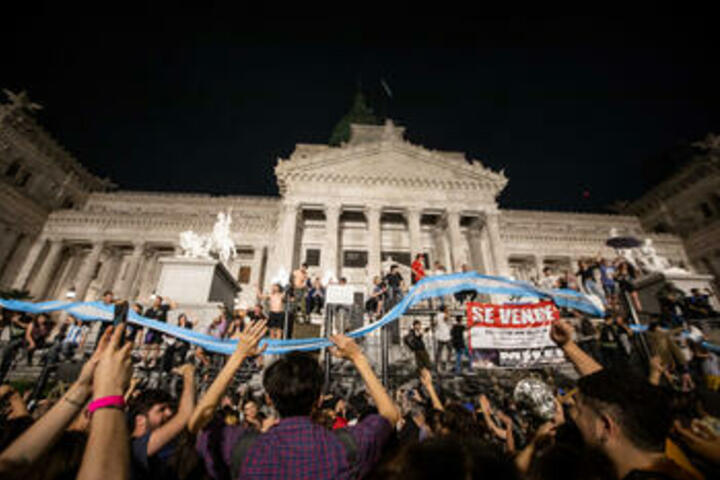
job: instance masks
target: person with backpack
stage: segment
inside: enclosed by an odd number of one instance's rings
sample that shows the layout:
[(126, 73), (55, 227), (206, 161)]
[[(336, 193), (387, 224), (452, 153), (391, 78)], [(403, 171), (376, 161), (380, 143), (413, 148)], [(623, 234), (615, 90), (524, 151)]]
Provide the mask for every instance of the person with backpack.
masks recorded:
[(334, 355), (351, 361), (365, 382), (366, 390), (376, 405), (379, 414), (368, 415), (352, 427), (330, 430), (312, 422), (310, 415), (323, 401), (324, 372), (316, 358), (310, 354), (295, 352), (282, 356), (266, 369), (263, 379), (264, 389), (280, 419), (276, 424), (263, 433), (213, 420), (219, 403), (244, 359), (262, 353), (264, 348), (257, 347), (267, 330), (266, 322), (260, 320), (240, 335), (236, 349), (192, 414), (188, 427), (191, 432), (200, 432), (197, 447), (213, 478), (254, 478), (273, 479), (310, 478), (321, 480), (361, 478), (376, 464), (400, 417), (398, 408), (374, 373), (368, 360), (354, 340), (342, 334), (329, 337), (335, 346), (332, 350)]

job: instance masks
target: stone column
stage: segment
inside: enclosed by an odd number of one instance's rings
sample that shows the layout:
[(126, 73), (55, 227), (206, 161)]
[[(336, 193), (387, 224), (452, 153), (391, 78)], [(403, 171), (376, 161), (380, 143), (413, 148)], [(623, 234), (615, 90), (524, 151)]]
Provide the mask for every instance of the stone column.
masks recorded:
[(0, 238), (0, 272), (3, 271), (5, 266), (8, 262), (13, 252), (15, 244), (16, 244), (20, 233), (13, 230), (7, 227), (5, 227)]
[(42, 298), (45, 294), (51, 279), (51, 277), (57, 265), (63, 245), (62, 240), (56, 239), (49, 239), (50, 244), (48, 252), (40, 266), (37, 274), (34, 279), (30, 288), (31, 295), (36, 299)]
[(259, 286), (259, 288), (262, 288), (260, 277), (261, 266), (263, 253), (263, 246), (253, 246), (253, 257), (251, 266), (251, 270), (249, 282), (251, 291), (254, 293), (255, 286)]
[(127, 262), (127, 266), (125, 271), (125, 275), (118, 289), (117, 296), (120, 299), (129, 299), (132, 292), (132, 288), (135, 282), (137, 276), (138, 270), (145, 246), (143, 242), (133, 243), (133, 250)]
[(509, 276), (509, 271), (506, 253), (500, 236), (498, 214), (488, 214), (486, 217), (486, 227), (487, 227), (490, 240), (490, 245), (494, 260), (496, 271), (494, 274), (502, 276)]
[(535, 267), (537, 274), (537, 278), (540, 279), (544, 276), (542, 272), (544, 267), (544, 258), (540, 255), (535, 255), (534, 257), (535, 263)]
[(13, 283), (13, 288), (16, 289), (21, 290), (25, 289), (27, 283), (33, 268), (47, 240), (45, 237), (39, 237), (32, 245), (24, 260), (21, 268)]
[(76, 294), (76, 298), (79, 302), (85, 300), (85, 296), (88, 288), (92, 280), (92, 276), (97, 266), (98, 261), (103, 248), (103, 243), (99, 241), (94, 243), (93, 244), (91, 250), (85, 259), (75, 280)]
[(408, 224), (409, 239), (410, 243), (411, 262), (414, 261), (417, 254), (422, 253), (420, 234), (421, 209), (410, 207), (407, 212), (406, 217)]
[(481, 273), (487, 274), (491, 274), (494, 270), (494, 264), (492, 254), (490, 247), (490, 243), (489, 236), (487, 230), (483, 225), (482, 231), (480, 233), (481, 240), (480, 244), (484, 267), (484, 271)]
[[(279, 227), (277, 234), (277, 242), (273, 259), (273, 269), (269, 273), (270, 278), (274, 279), (282, 269), (288, 276), (295, 266), (295, 255), (297, 236), (297, 225), (298, 215), (300, 210), (298, 205), (294, 203), (285, 203), (282, 208)], [(289, 280), (287, 278), (278, 279), (283, 283)]]
[(368, 224), (368, 264), (367, 269), (370, 277), (381, 274), (381, 225), (380, 221), (381, 215), (381, 209), (376, 206), (371, 206), (367, 208), (366, 213)]
[(449, 210), (447, 213), (447, 223), (450, 236), (451, 250), (453, 264), (450, 270), (457, 272), (461, 270), (462, 264), (467, 263), (465, 252), (465, 248), (463, 244), (463, 237), (460, 230), (460, 213), (456, 210)]
[(339, 221), (339, 217), (341, 213), (341, 207), (337, 204), (330, 204), (325, 207), (326, 224), (325, 239), (323, 248), (321, 254), (321, 263), (322, 267), (321, 278), (324, 278), (327, 273), (330, 273), (334, 279), (339, 279), (339, 240), (340, 236)]

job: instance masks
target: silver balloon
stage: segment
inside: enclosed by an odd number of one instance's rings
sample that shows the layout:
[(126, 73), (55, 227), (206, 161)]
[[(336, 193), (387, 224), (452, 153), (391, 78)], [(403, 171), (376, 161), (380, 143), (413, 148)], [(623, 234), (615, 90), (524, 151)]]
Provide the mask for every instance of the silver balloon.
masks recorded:
[(513, 396), (516, 403), (523, 405), (530, 409), (536, 415), (545, 420), (549, 420), (553, 418), (555, 413), (555, 405), (553, 391), (549, 386), (538, 378), (530, 377), (526, 377), (518, 382), (515, 388)]

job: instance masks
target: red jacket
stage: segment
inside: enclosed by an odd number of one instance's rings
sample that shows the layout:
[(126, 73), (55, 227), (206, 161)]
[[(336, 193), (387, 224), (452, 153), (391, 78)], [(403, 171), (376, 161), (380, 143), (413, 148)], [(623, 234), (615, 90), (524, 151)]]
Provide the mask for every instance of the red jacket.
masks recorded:
[(422, 260), (418, 259), (412, 262), (411, 266), (413, 277), (416, 282), (420, 280), (425, 277), (424, 266)]

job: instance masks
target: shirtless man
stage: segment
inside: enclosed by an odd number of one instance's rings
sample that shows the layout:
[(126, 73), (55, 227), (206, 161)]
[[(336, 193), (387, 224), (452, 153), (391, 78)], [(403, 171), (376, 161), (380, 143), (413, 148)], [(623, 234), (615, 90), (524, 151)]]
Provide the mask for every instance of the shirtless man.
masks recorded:
[(269, 300), (269, 313), (268, 326), (271, 339), (282, 339), (285, 320), (284, 297), (281, 285), (276, 283), (271, 286), (271, 290), (269, 295), (264, 294), (257, 288), (257, 297), (259, 301)]
[(294, 303), (293, 307), (296, 312), (298, 304), (300, 308), (302, 322), (307, 324), (308, 320), (306, 302), (306, 298), (308, 290), (308, 280), (309, 282), (308, 268), (307, 264), (303, 263), (300, 268), (293, 272), (292, 277)]

